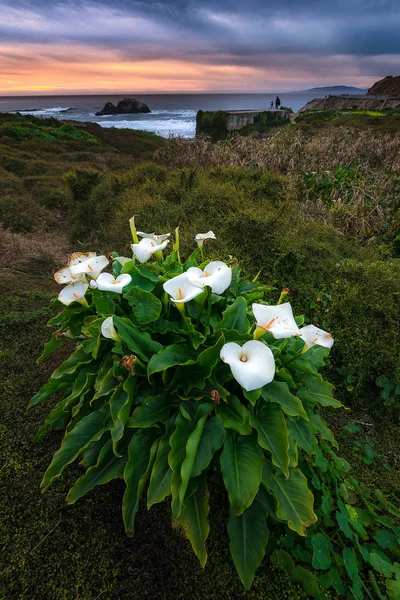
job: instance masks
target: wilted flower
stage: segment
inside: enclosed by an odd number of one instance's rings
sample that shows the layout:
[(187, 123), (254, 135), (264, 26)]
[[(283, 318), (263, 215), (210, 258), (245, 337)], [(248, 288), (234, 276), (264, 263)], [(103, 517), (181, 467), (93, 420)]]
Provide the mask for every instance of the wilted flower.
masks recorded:
[(155, 253), (162, 250), (166, 247), (170, 240), (166, 240), (160, 243), (158, 243), (155, 239), (148, 237), (141, 239), (140, 243), (135, 243), (131, 245), (133, 253), (137, 259), (141, 263), (145, 263)]
[(211, 287), (212, 292), (218, 294), (222, 294), (230, 285), (232, 277), (232, 271), (223, 261), (215, 261), (210, 263), (205, 267), (204, 271), (197, 267), (191, 267), (187, 270), (186, 274), (189, 280), (192, 284), (202, 288), (206, 286)]
[(121, 339), (116, 330), (113, 323), (113, 317), (111, 316), (112, 317), (107, 317), (103, 322), (101, 326), (101, 332), (104, 337), (119, 342)]
[(292, 309), (291, 304), (287, 302), (280, 305), (270, 306), (259, 304), (253, 304), (252, 307), (254, 315), (256, 319), (258, 328), (261, 330), (265, 330), (271, 333), (275, 339), (281, 339), (300, 335), (300, 331), (295, 321)]
[(209, 232), (202, 234), (200, 233), (195, 236), (195, 240), (200, 248), (202, 248), (203, 245), (205, 240), (208, 239), (214, 239), (215, 241), (216, 237), (215, 234), (210, 230)]
[(77, 252), (70, 255), (67, 265), (55, 273), (54, 276), (55, 281), (60, 284), (64, 284), (73, 283), (79, 281), (87, 281), (84, 273), (77, 274), (73, 275), (71, 272), (71, 267), (75, 266), (89, 259), (96, 257), (96, 253), (94, 252), (80, 253), (82, 252)]
[(271, 351), (266, 345), (259, 341), (255, 340), (251, 340), (240, 346), (234, 342), (226, 343), (222, 348), (220, 354), (220, 358), (230, 366), (233, 375), (237, 382), (247, 391), (258, 389), (269, 383), (273, 380), (275, 372), (275, 363), (273, 355)]
[(124, 287), (125, 287), (130, 283), (132, 279), (129, 274), (122, 274), (115, 278), (112, 274), (106, 273), (101, 273), (97, 279), (96, 283), (96, 287), (101, 291), (110, 291), (118, 293), (122, 293)]
[(88, 284), (80, 281), (72, 283), (64, 287), (61, 291), (58, 296), (58, 300), (65, 305), (68, 306), (75, 301), (79, 302), (82, 304), (87, 304), (86, 300), (84, 297), (86, 292), (88, 288)]
[(318, 345), (331, 349), (334, 343), (334, 340), (331, 334), (311, 324), (301, 328), (300, 331), (300, 336), (303, 340), (308, 348), (312, 347), (314, 345)]
[(186, 273), (184, 273), (169, 280), (163, 284), (163, 288), (165, 292), (167, 292), (175, 303), (183, 303), (187, 302), (191, 300), (202, 293), (202, 288), (192, 284), (189, 280)]

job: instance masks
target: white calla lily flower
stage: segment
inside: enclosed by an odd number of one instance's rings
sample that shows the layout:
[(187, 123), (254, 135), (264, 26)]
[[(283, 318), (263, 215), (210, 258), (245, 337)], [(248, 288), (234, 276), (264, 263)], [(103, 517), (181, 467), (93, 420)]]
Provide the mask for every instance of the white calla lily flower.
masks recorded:
[(148, 261), (151, 256), (155, 253), (162, 250), (166, 247), (170, 240), (166, 240), (161, 243), (157, 243), (156, 239), (150, 238), (142, 238), (139, 243), (131, 245), (133, 253), (137, 259), (140, 263), (144, 263)]
[(76, 283), (71, 283), (62, 289), (58, 296), (58, 300), (65, 305), (68, 306), (75, 301), (79, 302), (82, 304), (87, 304), (86, 300), (84, 297), (86, 292), (89, 287), (87, 283), (81, 282), (74, 282)]
[(273, 380), (275, 373), (275, 362), (272, 352), (269, 347), (257, 340), (251, 340), (240, 346), (234, 342), (226, 343), (222, 348), (220, 354), (221, 360), (230, 366), (233, 375), (237, 382), (247, 391), (258, 389), (269, 383)]
[(107, 317), (103, 322), (101, 326), (101, 332), (103, 336), (104, 337), (118, 342), (122, 340), (121, 339), (116, 330), (113, 323), (113, 317), (111, 316), (112, 317)]
[(138, 236), (144, 239), (152, 239), (158, 243), (156, 244), (160, 244), (166, 240), (170, 237), (171, 233), (163, 234), (158, 234), (152, 233), (148, 234), (143, 232), (137, 232)]
[(77, 274), (73, 274), (70, 268), (89, 259), (96, 257), (96, 253), (94, 252), (80, 253), (82, 252), (77, 252), (70, 255), (68, 261), (67, 266), (61, 269), (54, 274), (54, 278), (57, 283), (62, 284), (74, 283), (79, 281), (86, 282), (86, 278), (84, 273)]
[(230, 285), (232, 277), (232, 271), (228, 265), (221, 261), (215, 261), (209, 263), (204, 269), (204, 271), (197, 267), (191, 267), (187, 270), (186, 274), (189, 280), (192, 284), (202, 288), (206, 286), (210, 286), (213, 293), (222, 294)]
[(163, 284), (164, 291), (168, 293), (172, 299), (176, 304), (188, 302), (203, 292), (202, 288), (192, 284), (189, 280), (186, 273), (184, 273), (169, 280)]
[(109, 260), (104, 255), (91, 257), (83, 261), (69, 267), (70, 271), (73, 276), (78, 276), (84, 274), (90, 275), (94, 279), (96, 280), (104, 268), (109, 264)]
[(325, 347), (329, 349), (334, 345), (334, 340), (331, 334), (311, 324), (301, 328), (300, 331), (300, 336), (305, 343), (308, 349), (315, 345), (319, 345)]
[(131, 275), (127, 274), (122, 274), (115, 278), (112, 274), (108, 273), (101, 273), (96, 281), (97, 289), (101, 291), (109, 291), (117, 293), (122, 293), (124, 288), (130, 283), (132, 279)]
[(195, 236), (195, 238), (194, 238), (197, 243), (198, 247), (202, 248), (203, 245), (205, 240), (208, 239), (214, 239), (215, 241), (216, 237), (215, 234), (210, 230), (209, 232), (202, 234), (200, 233)]
[(259, 329), (268, 331), (273, 335), (275, 339), (281, 339), (300, 335), (300, 331), (294, 318), (291, 304), (288, 302), (280, 305), (270, 306), (259, 304), (253, 304), (252, 309)]

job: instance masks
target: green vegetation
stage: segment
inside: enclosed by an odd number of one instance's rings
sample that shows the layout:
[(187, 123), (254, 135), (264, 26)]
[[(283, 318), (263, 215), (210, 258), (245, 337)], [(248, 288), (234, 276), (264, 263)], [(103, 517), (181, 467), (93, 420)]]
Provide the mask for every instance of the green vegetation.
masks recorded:
[(210, 136), (213, 142), (225, 139), (227, 134), (227, 124), (228, 116), (226, 112), (222, 111), (205, 111), (199, 110), (196, 115), (196, 135), (205, 135)]
[[(378, 125), (358, 126), (331, 123), (306, 131), (301, 124), (282, 129), (266, 141), (237, 136), (221, 145), (202, 141), (169, 143), (141, 132), (102, 129), (89, 123), (82, 128), (100, 141), (95, 145), (79, 139), (17, 139), (11, 135), (0, 138), (0, 311), (1, 450), (4, 461), (2, 472), (4, 493), (1, 500), (3, 546), (0, 596), (11, 600), (39, 598), (114, 598), (186, 598), (190, 588), (192, 598), (305, 599), (302, 580), (315, 581), (299, 567), (317, 574), (324, 572), (313, 565), (313, 548), (322, 538), (297, 548), (295, 583), (291, 577), (292, 564), (281, 552), (263, 560), (250, 592), (243, 592), (231, 562), (226, 534), (227, 506), (223, 484), (216, 474), (211, 481), (211, 532), (207, 544), (209, 559), (203, 572), (178, 529), (171, 535), (169, 509), (161, 503), (148, 512), (142, 503), (133, 540), (124, 536), (120, 512), (123, 484), (117, 480), (97, 488), (73, 507), (65, 507), (65, 493), (82, 471), (73, 466), (44, 497), (39, 492), (40, 479), (61, 439), (55, 431), (39, 443), (32, 440), (48, 413), (49, 405), (36, 407), (26, 416), (27, 402), (72, 349), (66, 344), (39, 367), (34, 363), (50, 333), (45, 324), (50, 316), (48, 297), (59, 289), (48, 274), (62, 266), (71, 249), (130, 252), (125, 220), (135, 214), (142, 230), (163, 230), (180, 224), (182, 253), (191, 250), (195, 233), (212, 229), (217, 235), (212, 257), (239, 257), (247, 276), (254, 277), (261, 267), (260, 280), (278, 288), (289, 286), (292, 305), (314, 323), (332, 332), (336, 341), (324, 373), (336, 386), (336, 395), (351, 411), (323, 411), (340, 445), (339, 455), (347, 459), (362, 490), (349, 480), (350, 495), (344, 503), (357, 508), (358, 518), (347, 511), (354, 543), (356, 521), (368, 529), (368, 540), (359, 542), (373, 554), (392, 552), (379, 545), (378, 529), (387, 529), (385, 501), (395, 503), (399, 492), (398, 407), (398, 344), (399, 286), (398, 239), (399, 157), (396, 117), (354, 116), (350, 118), (389, 120), (387, 131)], [(317, 500), (317, 511), (325, 527), (314, 532), (331, 535), (334, 551), (340, 538), (349, 539), (335, 524), (336, 515), (323, 516)], [(378, 519), (367, 527), (365, 523), (364, 485), (368, 486)], [(357, 556), (362, 581), (370, 586), (372, 565)], [(293, 540), (289, 538), (268, 549), (288, 552)], [(50, 120), (32, 119), (35, 127), (58, 127)], [(0, 114), (0, 124), (27, 118)], [(375, 578), (380, 590), (385, 590), (385, 570)], [(377, 455), (370, 464), (363, 462), (371, 446)], [(360, 432), (343, 431), (343, 427), (355, 422)], [(160, 149), (156, 162), (148, 163), (156, 149)], [(397, 597), (395, 581), (389, 599)], [(380, 488), (387, 500), (374, 494)]]

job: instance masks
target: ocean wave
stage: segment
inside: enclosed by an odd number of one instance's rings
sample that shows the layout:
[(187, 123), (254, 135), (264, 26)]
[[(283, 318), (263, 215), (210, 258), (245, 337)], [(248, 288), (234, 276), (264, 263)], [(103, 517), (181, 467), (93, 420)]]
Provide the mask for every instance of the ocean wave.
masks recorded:
[(34, 108), (22, 109), (11, 111), (15, 113), (26, 114), (33, 114), (36, 116), (55, 116), (59, 114), (75, 111), (77, 109), (70, 107), (52, 107), (48, 108)]
[(111, 127), (127, 129), (133, 129), (147, 131), (158, 134), (163, 137), (178, 136), (189, 138), (195, 136), (195, 124), (194, 120), (187, 121), (183, 120), (173, 119), (155, 120), (138, 121), (126, 120), (110, 121), (96, 121), (103, 127)]

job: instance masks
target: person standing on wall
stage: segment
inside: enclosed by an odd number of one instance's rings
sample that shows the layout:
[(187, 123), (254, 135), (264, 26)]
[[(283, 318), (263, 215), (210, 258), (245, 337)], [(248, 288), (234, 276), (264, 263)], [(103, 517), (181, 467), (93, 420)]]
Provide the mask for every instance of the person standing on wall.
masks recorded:
[(274, 103), (272, 99), (269, 106), (269, 109), (274, 109)]
[(275, 102), (275, 108), (278, 109), (280, 108), (281, 102), (279, 96), (277, 96)]

